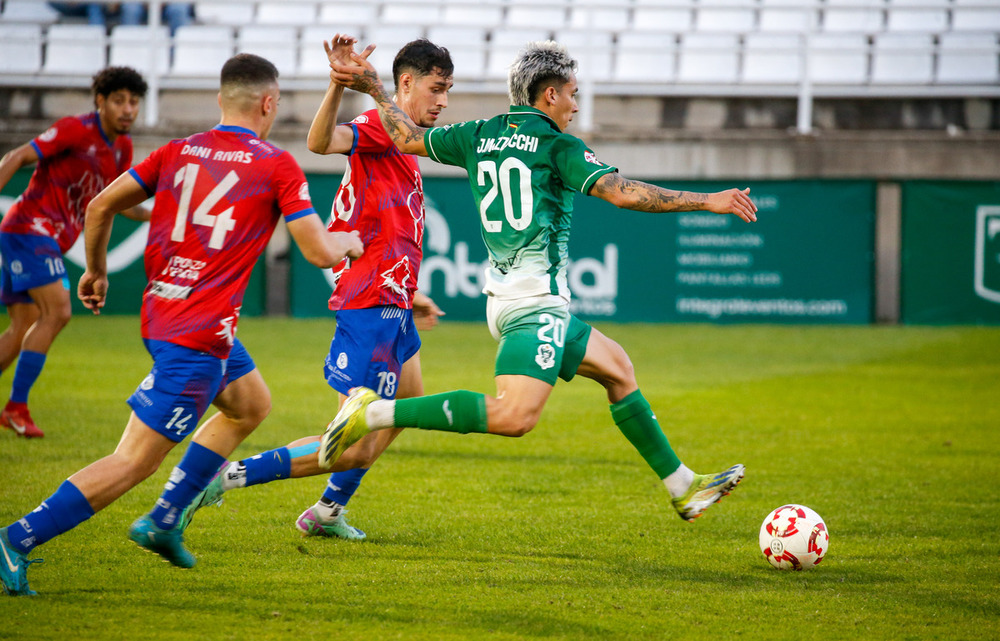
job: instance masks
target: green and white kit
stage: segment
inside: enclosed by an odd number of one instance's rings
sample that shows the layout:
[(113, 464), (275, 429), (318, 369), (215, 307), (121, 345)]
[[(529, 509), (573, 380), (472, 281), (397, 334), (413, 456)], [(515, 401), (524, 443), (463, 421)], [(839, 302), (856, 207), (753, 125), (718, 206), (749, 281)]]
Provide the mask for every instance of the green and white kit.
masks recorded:
[(484, 292), (490, 296), (487, 311), (491, 331), (500, 342), (496, 374), (524, 374), (554, 383), (557, 375), (569, 381), (582, 360), (590, 328), (567, 312), (570, 294), (567, 282), (568, 248), (575, 192), (586, 194), (601, 176), (618, 170), (600, 161), (581, 139), (562, 132), (546, 114), (532, 107), (514, 106), (506, 113), (490, 119), (467, 122), (429, 130), (424, 141), (431, 160), (465, 168), (480, 216), (482, 234), (489, 256)]

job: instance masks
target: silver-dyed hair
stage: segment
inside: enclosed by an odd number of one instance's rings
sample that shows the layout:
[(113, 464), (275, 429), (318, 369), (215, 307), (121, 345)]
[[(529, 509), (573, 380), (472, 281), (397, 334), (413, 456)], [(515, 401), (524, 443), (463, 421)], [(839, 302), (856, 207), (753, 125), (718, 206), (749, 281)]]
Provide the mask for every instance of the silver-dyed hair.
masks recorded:
[(541, 83), (560, 79), (565, 84), (577, 70), (577, 61), (571, 58), (565, 46), (551, 41), (530, 42), (519, 53), (510, 67), (508, 75), (508, 92), (511, 105), (518, 106), (531, 106), (542, 88)]

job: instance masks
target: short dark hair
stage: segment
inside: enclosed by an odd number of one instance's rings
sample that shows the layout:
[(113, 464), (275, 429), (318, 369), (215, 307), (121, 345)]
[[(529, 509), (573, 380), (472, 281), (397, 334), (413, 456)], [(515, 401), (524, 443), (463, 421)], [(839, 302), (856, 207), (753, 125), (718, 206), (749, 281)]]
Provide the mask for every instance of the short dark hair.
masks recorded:
[(278, 69), (268, 60), (258, 55), (247, 53), (239, 53), (226, 61), (222, 68), (220, 76), (220, 86), (237, 85), (253, 87), (275, 83), (279, 75)]
[(392, 69), (394, 82), (398, 88), (400, 76), (404, 73), (411, 73), (417, 76), (426, 76), (435, 73), (435, 69), (444, 76), (449, 77), (453, 75), (454, 67), (449, 50), (437, 45), (424, 38), (420, 38), (404, 45), (395, 56)]
[(144, 97), (148, 89), (148, 85), (140, 73), (130, 67), (120, 66), (112, 66), (102, 70), (93, 76), (92, 83), (92, 90), (95, 96), (101, 95), (106, 97), (118, 90), (125, 89), (140, 97)]

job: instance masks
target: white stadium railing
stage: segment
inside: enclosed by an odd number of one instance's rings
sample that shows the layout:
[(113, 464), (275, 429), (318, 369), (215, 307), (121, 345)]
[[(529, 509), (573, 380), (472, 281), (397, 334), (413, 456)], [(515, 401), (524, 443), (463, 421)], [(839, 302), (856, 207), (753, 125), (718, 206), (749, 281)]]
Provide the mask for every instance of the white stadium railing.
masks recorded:
[(196, 21), (170, 35), (160, 21), (161, 0), (151, 0), (148, 26), (97, 28), (66, 22), (43, 1), (5, 0), (0, 18), (0, 86), (87, 87), (90, 75), (105, 65), (127, 63), (143, 71), (151, 85), (144, 116), (149, 126), (158, 122), (160, 90), (214, 88), (220, 63), (237, 51), (250, 51), (272, 59), (280, 69), (284, 88), (323, 90), (328, 72), (320, 41), (340, 31), (380, 45), (371, 59), (380, 72), (387, 73), (396, 49), (411, 38), (426, 36), (455, 52), (457, 92), (504, 93), (507, 64), (527, 39), (554, 38), (565, 43), (580, 61), (581, 102), (580, 127), (585, 131), (593, 127), (592, 104), (595, 95), (795, 97), (798, 102), (798, 130), (806, 134), (811, 128), (812, 101), (818, 97), (1000, 97), (1000, 0), (246, 0), (194, 2)]

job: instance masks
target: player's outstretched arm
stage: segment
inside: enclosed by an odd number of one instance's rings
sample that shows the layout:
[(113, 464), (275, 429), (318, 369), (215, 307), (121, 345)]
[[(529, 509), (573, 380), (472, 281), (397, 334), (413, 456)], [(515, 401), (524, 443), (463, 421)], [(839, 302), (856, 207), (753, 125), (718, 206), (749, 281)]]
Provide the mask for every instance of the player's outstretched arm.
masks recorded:
[(344, 86), (369, 95), (375, 100), (383, 126), (392, 140), (402, 152), (424, 156), (428, 155), (425, 144), (425, 135), (428, 129), (415, 124), (409, 116), (393, 102), (386, 92), (374, 68), (367, 59), (371, 52), (375, 50), (375, 45), (368, 45), (360, 55), (351, 53), (350, 62), (346, 64), (331, 62), (331, 79)]
[(39, 157), (35, 149), (29, 142), (10, 151), (0, 159), (0, 191), (4, 188), (16, 172), (22, 167), (32, 164), (37, 163)]
[(756, 207), (749, 197), (749, 187), (743, 190), (733, 189), (712, 193), (703, 193), (669, 190), (645, 182), (627, 179), (616, 173), (609, 173), (597, 179), (589, 194), (598, 197), (620, 208), (656, 213), (694, 211), (702, 210), (722, 214), (733, 214), (748, 222), (756, 221)]
[(288, 230), (299, 247), (307, 261), (320, 268), (330, 268), (341, 262), (345, 257), (355, 259), (362, 255), (364, 248), (357, 231), (347, 232), (328, 232), (317, 214), (311, 214), (287, 223)]
[[(314, 153), (324, 155), (349, 152), (354, 142), (354, 132), (351, 127), (337, 124), (337, 115), (344, 90), (344, 86), (336, 83), (331, 72), (331, 81), (318, 110), (311, 124), (307, 137), (307, 148)], [(322, 41), (328, 62), (350, 63), (349, 57), (357, 40), (353, 37), (336, 33), (330, 42)]]
[(92, 199), (86, 209), (84, 233), (86, 258), (86, 269), (78, 284), (78, 297), (84, 305), (95, 314), (99, 314), (105, 302), (108, 287), (106, 257), (115, 214), (135, 207), (148, 198), (145, 190), (131, 174), (125, 173), (120, 176), (100, 193)]

